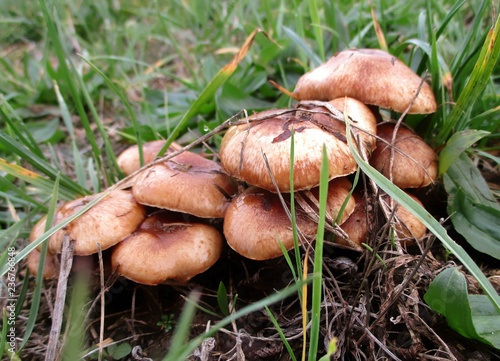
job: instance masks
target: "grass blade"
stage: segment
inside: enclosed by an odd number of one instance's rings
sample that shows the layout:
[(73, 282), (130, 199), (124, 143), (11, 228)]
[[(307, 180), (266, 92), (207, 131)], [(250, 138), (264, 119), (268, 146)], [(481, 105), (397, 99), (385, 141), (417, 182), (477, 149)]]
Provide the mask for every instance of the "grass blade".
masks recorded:
[(317, 353), (319, 338), (321, 316), (320, 315), (322, 299), (322, 276), (323, 254), (323, 245), (325, 228), (326, 210), (326, 205), (328, 190), (329, 166), (328, 156), (325, 145), (323, 147), (323, 155), (320, 175), (319, 204), (319, 217), (318, 228), (316, 236), (314, 259), (314, 275), (315, 275), (312, 286), (312, 297), (311, 320), (310, 340), (309, 344), (308, 361), (314, 361), (317, 359)]

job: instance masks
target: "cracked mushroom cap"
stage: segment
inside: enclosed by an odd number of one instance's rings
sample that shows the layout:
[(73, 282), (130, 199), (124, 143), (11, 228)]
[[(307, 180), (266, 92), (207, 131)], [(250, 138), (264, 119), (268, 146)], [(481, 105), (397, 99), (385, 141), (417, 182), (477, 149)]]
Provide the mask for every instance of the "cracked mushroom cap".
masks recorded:
[[(294, 247), (291, 221), (284, 209), (278, 195), (263, 189), (255, 187), (250, 187), (234, 199), (226, 210), (223, 227), (223, 232), (230, 247), (244, 257), (255, 260), (266, 260), (278, 257), (283, 255), (280, 242), (287, 251)], [(316, 233), (317, 225), (298, 212), (296, 217), (298, 229), (308, 236)]]
[(438, 157), (435, 151), (428, 145), (415, 133), (410, 129), (400, 126), (396, 135), (394, 146), (394, 152), (391, 152), (391, 147), (390, 145), (395, 127), (393, 123), (383, 123), (378, 126), (377, 134), (381, 139), (377, 140), (377, 146), (370, 159), (370, 164), (387, 178), (390, 178), (390, 165), (391, 153), (395, 154), (392, 167), (392, 182), (402, 188), (416, 188), (428, 186), (437, 178), (438, 172)]
[(189, 214), (204, 218), (222, 218), (230, 199), (237, 191), (237, 185), (235, 181), (225, 174), (219, 164), (196, 153), (186, 151), (168, 160), (155, 165), (138, 174), (132, 189), (135, 199), (142, 204), (155, 207)]
[(168, 280), (174, 280), (180, 282), (186, 282), (196, 275), (205, 271), (217, 261), (221, 254), (223, 243), (222, 236), (218, 230), (211, 226), (200, 223), (187, 223), (181, 220), (179, 215), (173, 215), (169, 212), (161, 211), (154, 213), (147, 218), (134, 233), (113, 248), (111, 259), (113, 268), (120, 274), (135, 282), (148, 285), (156, 285)]
[[(374, 105), (402, 113), (411, 103), (417, 93), (422, 80), (416, 73), (396, 57), (384, 51), (376, 49), (357, 49), (342, 51), (336, 54), (325, 63), (303, 75), (297, 83), (294, 93), (297, 100), (323, 100), (327, 101), (337, 98), (346, 96), (357, 99), (366, 104)], [(436, 101), (430, 85), (424, 82), (409, 111), (410, 114), (424, 114), (436, 112)]]
[[(74, 242), (74, 255), (90, 255), (98, 252), (98, 242), (102, 251), (116, 244), (132, 233), (142, 221), (145, 217), (145, 210), (143, 206), (136, 202), (130, 191), (118, 190), (113, 190), (99, 202), (86, 212), (50, 237), (49, 242), (49, 252), (54, 253), (60, 253), (62, 250), (62, 244), (66, 233)], [(101, 194), (97, 194), (81, 198), (65, 203), (56, 213), (54, 217), (54, 224), (58, 224), (74, 214)]]
[[(335, 178), (350, 174), (357, 170), (357, 165), (342, 134), (333, 133), (326, 130), (319, 124), (314, 124), (317, 114), (303, 109), (298, 109), (282, 115), (283, 110), (273, 110), (277, 115), (263, 121), (252, 121), (262, 113), (251, 116), (248, 123), (233, 126), (229, 128), (223, 138), (220, 149), (221, 164), (228, 174), (249, 184), (275, 192), (276, 190), (268, 171), (270, 170), (281, 192), (290, 192), (290, 165), (291, 131), (294, 130), (294, 184), (295, 190), (311, 189), (319, 184), (323, 145), (325, 145), (329, 162), (329, 179)], [(269, 162), (269, 170), (267, 167), (263, 153)], [(268, 111), (264, 114), (269, 115), (272, 111)]]
[[(126, 176), (130, 175), (136, 171), (140, 168), (140, 162), (139, 149), (138, 144), (131, 146), (122, 152), (117, 158), (117, 162), (119, 167)], [(158, 140), (156, 141), (147, 142), (142, 144), (143, 156), (144, 164), (151, 163), (156, 157), (159, 152), (162, 148), (165, 143), (165, 140)], [(181, 149), (181, 146), (176, 143), (172, 143), (167, 150), (166, 154), (176, 151)]]

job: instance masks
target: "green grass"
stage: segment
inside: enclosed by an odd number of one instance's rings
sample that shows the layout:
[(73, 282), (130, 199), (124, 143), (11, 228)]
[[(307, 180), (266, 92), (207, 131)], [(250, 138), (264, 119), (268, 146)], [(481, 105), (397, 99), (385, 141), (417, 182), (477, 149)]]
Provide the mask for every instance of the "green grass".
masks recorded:
[[(500, 70), (498, 63), (500, 48), (500, 24), (490, 1), (484, 0), (434, 2), (422, 0), (407, 2), (388, 0), (349, 2), (305, 0), (238, 1), (210, 2), (200, 0), (150, 1), (25, 1), (3, 0), (0, 4), (0, 236), (1, 250), (13, 245), (18, 251), (18, 273), (24, 271), (24, 259), (34, 245), (26, 248), (29, 230), (42, 215), (53, 212), (54, 203), (103, 190), (123, 178), (116, 164), (116, 153), (127, 145), (161, 138), (189, 142), (209, 132), (242, 109), (250, 111), (293, 105), (292, 100), (268, 84), (269, 78), (291, 90), (300, 76), (339, 50), (356, 47), (381, 48), (380, 39), (374, 29), (372, 10), (391, 53), (399, 57), (421, 75), (427, 74), (437, 98), (438, 112), (430, 116), (408, 116), (406, 121), (437, 149), (442, 149), (455, 133), (476, 131), (484, 137), (472, 147), (468, 142), (465, 151), (470, 156), (488, 158), (498, 166), (500, 123)], [(309, 361), (318, 358), (322, 348), (317, 342), (321, 296), (319, 279), (314, 279), (315, 291), (311, 305), (313, 321)], [(33, 305), (24, 313), (29, 315), (26, 337), (30, 337), (37, 310), (42, 284), (38, 279)], [(230, 65), (234, 55), (251, 33), (258, 28), (265, 32), (256, 34), (252, 45), (237, 63)], [(193, 310), (188, 308), (182, 319), (182, 333), (176, 334), (176, 340), (185, 342)], [(183, 344), (172, 350), (169, 359), (185, 354), (196, 346)], [(431, 226), (447, 247), (454, 247), (436, 221)], [(289, 294), (285, 293), (257, 304), (261, 309)], [(215, 135), (207, 143), (215, 149), (220, 145), (221, 135)], [(4, 250), (0, 256), (2, 276), (8, 269)], [(458, 150), (448, 148), (445, 159), (458, 159)], [(254, 309), (250, 307), (227, 317), (225, 323)], [(297, 286), (302, 276), (299, 254), (292, 263), (297, 263)], [(475, 264), (470, 264), (474, 274), (484, 282)], [(27, 287), (27, 280), (17, 285), (19, 292)], [(48, 230), (39, 243), (55, 230)], [(26, 330), (18, 330), (20, 338)], [(71, 347), (81, 347), (76, 341)]]

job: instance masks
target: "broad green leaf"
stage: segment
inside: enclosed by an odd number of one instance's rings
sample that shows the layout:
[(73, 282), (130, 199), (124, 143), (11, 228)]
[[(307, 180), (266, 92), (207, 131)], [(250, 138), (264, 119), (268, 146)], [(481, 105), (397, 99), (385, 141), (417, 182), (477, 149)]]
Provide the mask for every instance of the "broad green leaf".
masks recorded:
[(461, 189), (457, 189), (457, 191), (452, 198), (451, 202), (448, 206), (448, 212), (451, 216), (452, 223), (457, 231), (462, 234), (471, 246), (480, 251), (500, 260), (500, 210), (472, 201)]
[(457, 231), (464, 236), (467, 241), (475, 248), (500, 260), (500, 230), (498, 226), (500, 223), (500, 208), (482, 175), (466, 154), (462, 153), (451, 165), (444, 175), (444, 182), (445, 188), (448, 194), (448, 212)]
[(452, 164), (444, 175), (444, 186), (451, 199), (460, 187), (466, 196), (471, 198), (472, 201), (495, 208), (498, 208), (498, 204), (488, 185), (477, 168), (466, 154), (462, 153)]
[(450, 327), (465, 337), (475, 339), (500, 349), (500, 312), (496, 310), (490, 299), (484, 295), (468, 295), (465, 277), (456, 267), (447, 269), (440, 273), (429, 286), (428, 290), (424, 296), (424, 300), (432, 309), (445, 317)]
[(485, 131), (471, 130), (465, 130), (460, 132), (453, 134), (448, 141), (446, 147), (440, 152), (439, 159), (439, 173), (440, 175), (444, 174), (453, 163), (460, 155), (463, 152), (467, 149), (472, 145), (485, 136), (490, 133)]

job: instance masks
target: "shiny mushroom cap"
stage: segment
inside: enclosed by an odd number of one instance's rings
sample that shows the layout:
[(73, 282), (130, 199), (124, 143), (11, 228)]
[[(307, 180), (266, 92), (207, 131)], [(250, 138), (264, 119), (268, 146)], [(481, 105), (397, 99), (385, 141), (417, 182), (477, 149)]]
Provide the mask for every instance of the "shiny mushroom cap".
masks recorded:
[[(119, 167), (126, 176), (130, 175), (136, 171), (140, 168), (140, 162), (139, 149), (138, 144), (131, 146), (122, 152), (117, 158), (117, 162)], [(143, 156), (144, 164), (151, 163), (156, 157), (159, 152), (163, 147), (165, 143), (165, 140), (158, 140), (156, 141), (147, 142), (142, 144)], [(181, 149), (181, 146), (175, 143), (172, 143), (167, 150), (167, 154)]]
[[(89, 210), (50, 237), (49, 244), (49, 251), (52, 253), (61, 253), (65, 234), (68, 234), (69, 238), (74, 241), (74, 255), (89, 255), (98, 252), (98, 242), (102, 251), (116, 244), (132, 233), (142, 221), (145, 217), (145, 210), (143, 206), (136, 202), (130, 191), (118, 190), (113, 190)], [(54, 219), (54, 225), (59, 223), (76, 213), (86, 205), (101, 194), (88, 196), (65, 203), (56, 213)]]
[[(278, 195), (257, 187), (251, 187), (236, 197), (229, 206), (225, 215), (223, 228), (226, 239), (231, 248), (244, 257), (255, 260), (265, 260), (275, 258), (283, 255), (280, 242), (287, 251), (294, 247), (293, 239), (292, 224), (280, 201)], [(317, 225), (297, 212), (296, 219), (298, 228), (306, 235), (316, 234)]]
[(416, 188), (428, 186), (437, 178), (438, 172), (438, 157), (435, 151), (428, 145), (415, 133), (410, 129), (400, 126), (396, 135), (393, 153), (390, 146), (395, 128), (393, 123), (383, 123), (378, 126), (377, 135), (382, 140), (377, 140), (377, 146), (370, 159), (370, 164), (389, 179), (391, 173), (390, 166), (391, 152), (394, 156), (392, 167), (392, 182), (402, 188)]
[(336, 243), (360, 250), (362, 249), (361, 244), (367, 242), (369, 225), (368, 222), (373, 222), (373, 214), (369, 211), (371, 206), (367, 203), (366, 198), (357, 192), (352, 194), (355, 200), (355, 206), (354, 210), (344, 223), (339, 226), (347, 234), (348, 238), (346, 239), (336, 235), (335, 241)]
[(186, 213), (203, 218), (222, 218), (230, 199), (237, 191), (237, 185), (235, 181), (225, 174), (219, 164), (198, 154), (186, 151), (165, 162), (160, 163), (146, 169), (138, 175), (132, 188), (135, 199), (142, 204), (159, 208)]
[[(279, 115), (263, 121), (251, 121), (260, 115), (259, 113), (250, 118), (248, 123), (230, 127), (223, 138), (220, 149), (221, 164), (228, 174), (255, 186), (275, 192), (276, 190), (269, 173), (270, 169), (280, 191), (285, 192), (290, 192), (290, 157), (292, 128), (294, 132), (294, 184), (295, 190), (311, 189), (319, 184), (323, 145), (325, 145), (329, 162), (329, 179), (351, 174), (358, 168), (346, 142), (345, 136), (325, 130), (322, 126), (315, 121), (316, 114), (306, 110), (297, 109), (285, 114)], [(264, 159), (268, 158), (269, 170)], [(343, 124), (339, 121), (341, 130)], [(281, 111), (276, 110), (276, 115)]]
[(168, 280), (174, 280), (180, 282), (186, 282), (196, 275), (205, 271), (217, 261), (221, 254), (223, 243), (222, 236), (214, 227), (200, 223), (186, 223), (177, 215), (173, 215), (169, 212), (160, 211), (154, 213), (147, 218), (134, 233), (113, 248), (111, 259), (113, 268), (120, 274), (135, 282), (148, 285), (156, 285)]
[[(325, 63), (305, 74), (298, 80), (294, 93), (297, 100), (329, 100), (346, 96), (357, 99), (366, 104), (374, 105), (402, 113), (412, 102), (422, 82), (421, 78), (396, 57), (384, 51), (375, 49), (358, 49), (354, 50), (345, 50), (336, 54)], [(425, 81), (409, 110), (410, 114), (420, 113), (424, 114), (436, 112), (436, 104), (434, 95), (430, 86)]]

